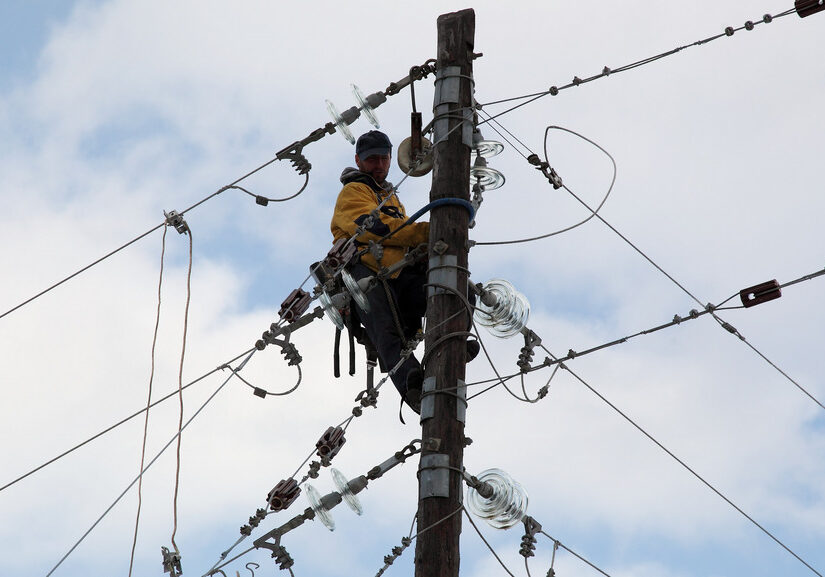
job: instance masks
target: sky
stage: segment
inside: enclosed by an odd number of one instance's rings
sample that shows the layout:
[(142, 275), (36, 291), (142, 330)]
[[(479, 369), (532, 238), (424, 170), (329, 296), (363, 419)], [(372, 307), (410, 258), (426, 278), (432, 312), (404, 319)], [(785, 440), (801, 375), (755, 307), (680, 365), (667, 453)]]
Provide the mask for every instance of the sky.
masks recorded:
[[(302, 356), (300, 377), (273, 346), (255, 354), (240, 373), (250, 384), (287, 395), (259, 398), (227, 369), (274, 322), (283, 299), (306, 280), (310, 264), (324, 257), (330, 245), (329, 223), (342, 169), (353, 164), (354, 146), (334, 133), (304, 148), (312, 167), (306, 189), (293, 200), (261, 206), (239, 190), (216, 191), (270, 161), (276, 152), (329, 122), (325, 99), (341, 110), (354, 106), (353, 82), (366, 94), (386, 89), (435, 54), (437, 15), (469, 6), (449, 1), (333, 3), (120, 0), (43, 2), (11, 0), (0, 5), (0, 306), (0, 439), (0, 576), (128, 575), (138, 509), (137, 485), (144, 425), (141, 414), (35, 472), (31, 471), (145, 407), (151, 382), (153, 400), (178, 390), (187, 303), (183, 384), (184, 419), (194, 417), (181, 436), (176, 538), (185, 576), (207, 574), (279, 480), (306, 473), (305, 461), (326, 429), (347, 419), (366, 380), (361, 350), (355, 376), (332, 374), (333, 324), (319, 319), (290, 337)], [(505, 142), (504, 153), (487, 161), (507, 178), (504, 187), (486, 192), (469, 238), (480, 243), (530, 238), (569, 227), (591, 214), (571, 194), (593, 207), (603, 202), (614, 174), (610, 158), (571, 130), (598, 144), (616, 160), (616, 179), (599, 216), (567, 232), (524, 244), (476, 244), (469, 254), (472, 281), (506, 278), (531, 302), (528, 327), (543, 339), (535, 360), (584, 350), (661, 325), (710, 303), (740, 306), (738, 291), (775, 278), (781, 285), (823, 270), (822, 181), (825, 15), (787, 16), (509, 110), (526, 100), (495, 102), (548, 90), (671, 50), (789, 9), (791, 1), (476, 2), (475, 95), (483, 114), (503, 114), (480, 128), (486, 138)], [(706, 315), (569, 361), (566, 370), (543, 369), (472, 398), (467, 411), (465, 467), (471, 473), (502, 468), (530, 494), (527, 512), (542, 525), (529, 575), (598, 576), (569, 549), (613, 577), (798, 576), (825, 573), (825, 375), (823, 275), (784, 287), (778, 300), (717, 313), (742, 339)], [(411, 527), (417, 506), (416, 456), (362, 491), (363, 516), (337, 506), (333, 533), (314, 520), (283, 536), (297, 576), (375, 575)], [(177, 432), (181, 408), (174, 396), (149, 412), (146, 461), (160, 455), (143, 477), (133, 576), (162, 575), (161, 547), (171, 547), (177, 460), (175, 446), (161, 453)], [(400, 423), (398, 394), (388, 384), (375, 407), (352, 421), (333, 465), (350, 478), (366, 473), (422, 434), (410, 411)], [(528, 575), (518, 551), (523, 529), (496, 530), (473, 518), (506, 570), (464, 517), (460, 572), (464, 576)], [(516, 372), (522, 338), (499, 339), (478, 327), (491, 361), (481, 356), (467, 367), (469, 384)], [(253, 193), (277, 199), (295, 194), (305, 182), (286, 162), (274, 162), (241, 183)], [(407, 88), (375, 110), (383, 129), (396, 144), (409, 135), (410, 92)], [(280, 573), (266, 551), (252, 551), (222, 569), (229, 575), (268, 575)], [(405, 179), (398, 192), (410, 213), (427, 203), (430, 178)], [(548, 160), (569, 188), (556, 190), (524, 158), (533, 152)], [(164, 211), (182, 211), (208, 198), (184, 215), (192, 234), (163, 233)], [(308, 507), (304, 493), (289, 510), (266, 517), (252, 540)], [(416, 109), (432, 119), (433, 76), (415, 84)], [(383, 574), (412, 575), (412, 546)], [(138, 237), (136, 242), (29, 302), (36, 295)], [(311, 483), (323, 494), (335, 488), (327, 468)], [(350, 127), (356, 135), (373, 128), (363, 117)], [(252, 546), (247, 538), (230, 557)], [(393, 164), (390, 181), (404, 176)]]

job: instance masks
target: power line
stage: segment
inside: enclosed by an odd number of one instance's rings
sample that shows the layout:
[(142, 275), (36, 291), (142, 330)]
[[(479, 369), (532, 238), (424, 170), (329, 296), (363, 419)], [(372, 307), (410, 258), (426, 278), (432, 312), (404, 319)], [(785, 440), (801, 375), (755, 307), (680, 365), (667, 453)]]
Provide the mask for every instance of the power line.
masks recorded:
[[(80, 448), (115, 429), (152, 408), (178, 394), (178, 389), (176, 389), (147, 407), (140, 410), (121, 420), (71, 448), (58, 455), (1, 487), (0, 492), (19, 482), (49, 465), (70, 454)], [(203, 380), (222, 369), (226, 365), (222, 365), (215, 368), (185, 385), (181, 388), (184, 390), (197, 383)], [(248, 354), (256, 350), (254, 347), (238, 355), (229, 361), (229, 363), (233, 362)]]
[[(167, 220), (150, 229), (96, 260), (45, 289), (10, 309), (0, 315), (1, 319), (35, 300), (104, 261), (161, 228), (169, 224), (168, 220)], [(202, 199), (186, 209), (177, 214), (181, 216), (213, 198), (228, 189), (239, 188), (234, 186), (280, 159), (277, 156), (237, 179), (232, 183), (221, 188)]]
[[(583, 385), (633, 426), (646, 437), (678, 463), (718, 496), (769, 537), (819, 577), (824, 577), (807, 562), (774, 535), (770, 531), (760, 524), (692, 468), (663, 445), (644, 429), (566, 365), (562, 363), (561, 368), (566, 370)], [(552, 356), (549, 350), (542, 346), (545, 351)]]
[[(564, 189), (590, 212), (591, 216), (577, 224), (558, 231), (530, 238), (510, 241), (475, 243), (479, 245), (509, 244), (527, 242), (545, 238), (567, 231), (586, 222), (593, 217), (597, 218), (646, 260), (686, 294), (701, 306), (726, 330), (736, 336), (772, 367), (783, 376), (825, 411), (825, 405), (811, 393), (747, 340), (737, 329), (716, 314), (717, 307), (710, 305), (705, 305), (692, 293), (617, 229), (603, 218), (599, 213), (612, 189), (616, 176), (616, 164), (612, 156), (602, 147), (595, 142), (569, 129), (556, 126), (550, 126), (545, 130), (544, 147), (545, 164), (549, 167), (547, 145), (549, 129), (558, 129), (571, 133), (596, 147), (607, 155), (613, 163), (614, 169), (613, 179), (606, 195), (595, 209), (592, 208), (566, 185), (560, 184)], [(778, 287), (776, 289), (812, 279), (825, 274), (824, 270), (807, 275)], [(526, 149), (530, 150), (524, 143), (517, 139)], [(489, 118), (501, 126), (495, 118)]]
[[(157, 460), (173, 442), (180, 437), (183, 431), (215, 397), (229, 381), (233, 376), (231, 373), (226, 379), (179, 429), (178, 431), (139, 474), (92, 525), (69, 550), (45, 576), (48, 577), (55, 571), (109, 513), (143, 475)], [(254, 350), (247, 357), (247, 361), (255, 352)]]
[(567, 84), (560, 86), (551, 86), (548, 90), (516, 97), (507, 98), (477, 105), (479, 108), (518, 100), (527, 99), (526, 101), (495, 115), (479, 124), (482, 124), (522, 107), (548, 95), (558, 95), (561, 91), (629, 70), (640, 67), (673, 55), (685, 49), (706, 44), (721, 38), (733, 36), (737, 32), (743, 30), (752, 31), (757, 25), (770, 23), (774, 20), (796, 12), (796, 7), (776, 15), (765, 14), (759, 21), (748, 21), (740, 27), (726, 27), (723, 32), (661, 53), (614, 69), (605, 66), (601, 73), (583, 78), (576, 76)]

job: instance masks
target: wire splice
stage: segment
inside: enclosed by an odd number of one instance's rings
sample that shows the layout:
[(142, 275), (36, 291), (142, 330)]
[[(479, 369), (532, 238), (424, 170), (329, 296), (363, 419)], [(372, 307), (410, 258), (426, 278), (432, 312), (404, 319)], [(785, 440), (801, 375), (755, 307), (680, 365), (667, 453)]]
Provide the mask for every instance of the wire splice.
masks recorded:
[(174, 227), (179, 234), (188, 234), (190, 231), (188, 225), (181, 214), (174, 210), (167, 213), (164, 209), (164, 215), (166, 219), (165, 224), (168, 226)]
[(170, 577), (178, 577), (182, 575), (181, 558), (179, 551), (171, 552), (167, 547), (163, 546), (161, 547), (162, 557), (162, 562), (164, 573), (170, 573)]
[(554, 189), (558, 189), (562, 187), (563, 183), (561, 178), (549, 164), (548, 162), (540, 160), (537, 154), (533, 153), (527, 157), (527, 161), (543, 174), (553, 186)]

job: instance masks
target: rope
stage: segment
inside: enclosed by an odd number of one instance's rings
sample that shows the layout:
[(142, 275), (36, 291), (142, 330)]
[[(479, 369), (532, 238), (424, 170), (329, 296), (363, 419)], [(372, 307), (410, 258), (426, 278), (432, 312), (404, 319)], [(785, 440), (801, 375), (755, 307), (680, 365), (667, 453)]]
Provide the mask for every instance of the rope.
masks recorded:
[(191, 279), (193, 255), (193, 243), (191, 230), (188, 230), (189, 242), (189, 261), (187, 277), (187, 293), (184, 317), (183, 337), (179, 371), (179, 381), (178, 393), (180, 406), (179, 427), (177, 438), (175, 488), (173, 502), (173, 513), (174, 523), (171, 538), (171, 542), (177, 553), (181, 553), (175, 541), (175, 537), (178, 525), (178, 511), (177, 504), (179, 492), (180, 468), (180, 464), (181, 458), (180, 454), (184, 412), (184, 408), (182, 392), (183, 388), (183, 374), (186, 346), (186, 341), (188, 325), (189, 307), (191, 299)]
[[(147, 406), (145, 411), (145, 415), (141, 455), (139, 471), (143, 471), (145, 459), (146, 444), (148, 433), (149, 410), (151, 406), (152, 388), (155, 371), (155, 355), (161, 311), (161, 294), (164, 266), (165, 245), (167, 229), (165, 226), (162, 238), (162, 246), (160, 262), (160, 269), (158, 285), (158, 296), (156, 317), (151, 350), (151, 367), (148, 387)], [(132, 547), (131, 548), (129, 571), (129, 577), (132, 575), (138, 532), (142, 501), (142, 475), (138, 483), (138, 501)]]
[[(197, 410), (180, 429), (167, 443), (140, 473), (115, 500), (70, 549), (47, 574), (46, 577), (51, 576), (65, 560), (94, 529), (138, 481), (182, 433), (183, 431), (217, 395), (233, 376), (229, 375), (224, 381)], [(249, 356), (254, 353), (254, 349)]]

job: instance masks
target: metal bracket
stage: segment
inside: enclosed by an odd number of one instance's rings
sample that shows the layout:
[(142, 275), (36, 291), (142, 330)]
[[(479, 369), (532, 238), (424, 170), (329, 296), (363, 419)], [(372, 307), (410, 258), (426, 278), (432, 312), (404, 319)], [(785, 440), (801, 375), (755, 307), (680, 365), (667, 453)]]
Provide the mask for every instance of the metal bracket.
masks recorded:
[(466, 410), (467, 406), (466, 395), (466, 384), (464, 380), (458, 378), (457, 382), (456, 395), (457, 399), (456, 408), (456, 418), (460, 423), (466, 424)]
[(430, 454), (421, 456), (419, 471), (420, 478), (419, 493), (419, 499), (434, 497), (449, 497), (450, 493), (449, 488), (449, 455), (445, 454)]
[[(457, 255), (438, 255), (429, 259), (429, 264), (428, 283), (433, 284), (442, 285), (458, 291), (458, 277), (457, 270), (458, 260)], [(447, 292), (444, 288), (429, 286), (427, 296), (428, 298), (434, 295)]]
[(421, 404), (420, 421), (422, 422), (427, 419), (434, 417), (434, 413), (435, 395), (426, 393), (432, 393), (436, 387), (436, 381), (435, 377), (431, 376), (425, 378), (423, 382), (422, 389)]

